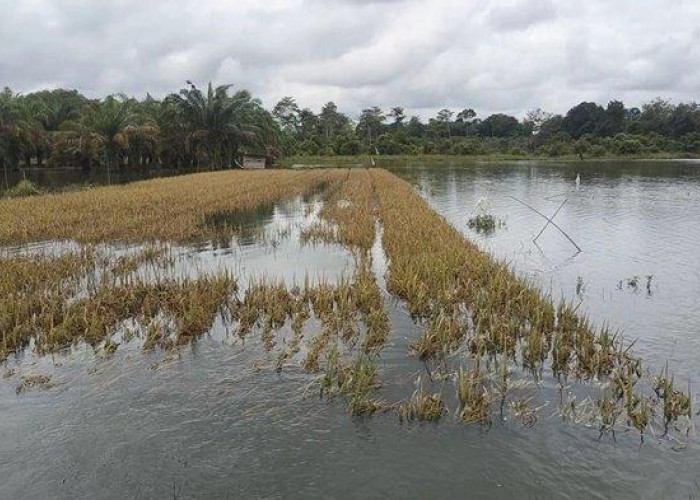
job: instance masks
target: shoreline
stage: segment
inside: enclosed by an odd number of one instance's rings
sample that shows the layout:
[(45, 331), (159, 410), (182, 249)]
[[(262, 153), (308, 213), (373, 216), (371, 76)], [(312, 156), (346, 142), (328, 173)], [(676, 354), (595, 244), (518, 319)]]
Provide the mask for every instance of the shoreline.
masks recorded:
[(620, 161), (639, 162), (649, 162), (654, 161), (700, 163), (700, 156), (683, 157), (672, 154), (660, 154), (656, 156), (617, 156), (585, 157), (581, 160), (578, 156), (570, 155), (555, 157), (495, 155), (367, 155), (345, 156), (291, 156), (281, 159), (279, 165), (284, 168), (297, 168), (301, 166), (323, 166), (327, 164), (338, 166), (354, 165), (365, 166), (371, 163), (371, 157), (377, 162), (395, 162), (418, 161), (449, 162), (469, 164), (509, 162), (507, 163), (532, 162), (549, 163), (553, 164), (560, 163), (600, 163)]

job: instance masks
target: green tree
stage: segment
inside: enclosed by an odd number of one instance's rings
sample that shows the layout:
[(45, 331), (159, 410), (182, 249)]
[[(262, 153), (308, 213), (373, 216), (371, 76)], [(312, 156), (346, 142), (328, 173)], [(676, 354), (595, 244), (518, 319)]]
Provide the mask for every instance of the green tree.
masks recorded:
[(320, 125), (318, 116), (314, 114), (312, 110), (305, 108), (299, 112), (299, 120), (298, 139), (300, 142), (305, 141), (316, 140), (318, 130)]
[(505, 114), (498, 113), (489, 116), (479, 124), (479, 133), (484, 137), (513, 137), (518, 135), (521, 130), (520, 124), (516, 118)]
[(405, 112), (403, 107), (397, 107), (392, 107), (389, 113), (389, 117), (393, 120), (392, 124), (394, 128), (398, 128), (402, 127), (405, 119)]
[(670, 121), (674, 111), (674, 107), (669, 101), (659, 98), (657, 98), (643, 105), (638, 120), (639, 131), (646, 134), (655, 133), (666, 136), (671, 135)]
[(233, 165), (235, 158), (243, 147), (260, 151), (277, 145), (277, 130), (272, 117), (263, 109), (260, 101), (252, 98), (249, 92), (242, 90), (229, 96), (230, 85), (222, 85), (215, 87), (210, 82), (205, 93), (190, 82), (190, 87), (182, 90), (172, 97), (178, 108), (189, 130), (188, 137), (189, 148), (194, 152), (198, 165), (213, 168)]
[(134, 112), (134, 101), (121, 96), (109, 96), (103, 100), (94, 102), (86, 108), (80, 119), (71, 127), (78, 136), (82, 155), (87, 158), (88, 166), (92, 166), (93, 154), (97, 154), (97, 159), (107, 167), (108, 179), (113, 168), (121, 165), (128, 146), (128, 130), (136, 125), (136, 116)]
[(357, 132), (359, 135), (367, 140), (367, 146), (370, 150), (373, 147), (374, 141), (381, 133), (383, 124), (386, 118), (379, 107), (374, 107), (363, 109), (358, 122), (357, 128)]
[(9, 88), (5, 88), (0, 94), (0, 162), (3, 168), (5, 188), (9, 187), (8, 170), (18, 168), (20, 159), (32, 148), (31, 140), (38, 125), (33, 119), (21, 97), (13, 93)]
[(452, 138), (451, 127), (451, 121), (454, 114), (451, 110), (446, 108), (441, 110), (437, 113), (436, 120), (437, 123), (441, 125), (439, 126), (445, 130), (446, 130), (448, 138), (451, 139)]
[(335, 141), (338, 136), (344, 133), (349, 125), (349, 118), (345, 115), (339, 112), (336, 104), (331, 101), (324, 105), (318, 118), (319, 127), (322, 135), (321, 140), (325, 145)]
[(285, 96), (275, 106), (273, 109), (272, 114), (278, 122), (281, 129), (285, 134), (294, 135), (298, 132), (300, 109), (293, 97)]
[(608, 117), (604, 109), (598, 104), (591, 102), (583, 102), (568, 111), (563, 120), (562, 127), (570, 136), (576, 139), (586, 134), (600, 135), (604, 133), (606, 124)]

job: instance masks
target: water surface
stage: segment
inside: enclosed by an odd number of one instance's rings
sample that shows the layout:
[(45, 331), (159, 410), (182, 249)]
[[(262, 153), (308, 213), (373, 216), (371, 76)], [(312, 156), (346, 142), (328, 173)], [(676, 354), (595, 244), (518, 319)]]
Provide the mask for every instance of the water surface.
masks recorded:
[[(51, 390), (15, 394), (16, 377), (0, 381), (0, 498), (582, 498), (684, 498), (697, 493), (700, 447), (694, 434), (682, 444), (652, 437), (642, 447), (635, 433), (621, 433), (616, 444), (608, 437), (598, 441), (598, 429), (562, 422), (555, 409), (551, 387), (542, 386), (540, 420), (532, 429), (513, 422), (495, 422), (491, 429), (457, 424), (450, 414), (438, 424), (400, 425), (393, 412), (366, 420), (349, 418), (342, 400), (328, 402), (304, 393), (313, 378), (292, 366), (276, 374), (273, 356), (267, 355), (254, 335), (242, 343), (217, 322), (209, 335), (178, 354), (120, 348), (112, 358), (101, 361), (85, 345), (52, 357), (36, 358), (30, 352), (8, 362), (19, 371), (51, 372), (59, 384)], [(577, 302), (598, 322), (607, 321), (638, 340), (636, 348), (655, 368), (668, 360), (681, 380), (700, 376), (700, 324), (696, 311), (700, 272), (696, 249), (700, 241), (700, 167), (687, 163), (601, 163), (433, 164), (415, 162), (392, 165), (392, 170), (417, 185), (432, 205), (459, 229), (545, 290)], [(183, 274), (225, 266), (243, 277), (264, 274), (292, 281), (314, 272), (333, 277), (353, 268), (352, 256), (340, 247), (302, 246), (298, 238), (300, 228), (313, 219), (313, 211), (303, 199), (262, 209), (239, 239), (176, 250)], [(392, 339), (382, 353), (380, 397), (392, 403), (408, 396), (424, 366), (407, 355), (409, 342), (422, 333), (406, 313), (384, 290), (392, 321)], [(479, 199), (487, 197), (492, 214), (505, 219), (505, 225), (489, 235), (479, 235), (466, 227)], [(584, 250), (578, 254), (568, 241), (549, 227), (535, 246), (531, 240), (546, 222), (511, 196), (549, 215), (567, 200), (555, 220)], [(380, 279), (387, 266), (378, 240), (372, 252), (375, 271)], [(649, 292), (643, 283), (635, 289), (618, 282), (637, 275), (653, 275)], [(445, 382), (445, 393), (452, 392), (451, 382)]]

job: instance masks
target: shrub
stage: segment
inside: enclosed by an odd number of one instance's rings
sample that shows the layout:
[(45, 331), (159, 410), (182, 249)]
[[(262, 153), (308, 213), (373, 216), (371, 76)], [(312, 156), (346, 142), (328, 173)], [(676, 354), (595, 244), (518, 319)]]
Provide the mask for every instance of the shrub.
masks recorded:
[(595, 157), (600, 157), (604, 156), (607, 152), (606, 148), (604, 146), (600, 145), (595, 145), (590, 148), (589, 155)]
[(24, 197), (33, 196), (41, 194), (41, 190), (30, 180), (24, 179), (14, 186), (10, 188), (5, 192), (5, 196), (10, 197)]
[(303, 155), (318, 155), (320, 149), (319, 145), (315, 142), (311, 140), (306, 140), (297, 145), (297, 153)]
[(644, 148), (639, 140), (635, 139), (628, 138), (618, 142), (617, 147), (619, 153), (625, 155), (631, 155), (638, 154)]
[(334, 156), (335, 152), (332, 146), (328, 145), (324, 145), (320, 150), (319, 154), (322, 156)]
[(339, 153), (342, 155), (358, 155), (361, 151), (361, 144), (356, 140), (349, 140), (349, 141), (342, 143), (339, 148)]
[(483, 147), (482, 143), (479, 139), (471, 138), (457, 142), (453, 147), (453, 153), (457, 155), (478, 155), (483, 153)]

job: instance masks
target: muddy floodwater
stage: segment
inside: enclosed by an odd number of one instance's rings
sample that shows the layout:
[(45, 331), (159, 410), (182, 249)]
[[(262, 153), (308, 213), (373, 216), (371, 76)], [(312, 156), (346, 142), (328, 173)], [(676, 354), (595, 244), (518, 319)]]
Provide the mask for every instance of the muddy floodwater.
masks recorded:
[[(279, 372), (257, 337), (237, 338), (218, 320), (209, 334), (179, 352), (147, 351), (126, 344), (108, 358), (96, 356), (90, 347), (78, 345), (67, 352), (40, 357), (27, 350), (0, 366), (0, 498), (693, 498), (700, 498), (700, 440), (694, 427), (678, 439), (651, 434), (643, 445), (633, 432), (599, 438), (598, 428), (564, 421), (555, 407), (556, 390), (543, 382), (537, 424), (531, 427), (496, 420), (489, 429), (445, 418), (437, 423), (400, 424), (394, 412), (353, 419), (342, 403), (320, 398), (312, 389), (315, 377), (293, 367)], [(680, 385), (700, 380), (700, 162), (511, 163), (503, 164), (402, 161), (386, 166), (414, 185), (440, 214), (484, 249), (502, 259), (546, 293), (569, 300), (594, 321), (622, 331), (651, 370), (660, 370), (667, 361)], [(288, 283), (301, 282), (308, 276), (334, 281), (356, 266), (351, 253), (339, 245), (304, 245), (299, 234), (315, 219), (319, 199), (295, 199), (263, 207), (246, 216), (241, 233), (230, 242), (171, 248), (178, 271), (186, 275), (226, 268), (244, 283), (254, 277), (280, 277)], [(380, 361), (381, 398), (391, 403), (405, 398), (425, 368), (415, 357), (408, 357), (409, 344), (422, 334), (401, 303), (387, 293), (383, 277), (386, 265), (379, 227), (371, 261), (390, 313), (392, 335)], [(16, 393), (18, 376), (35, 371), (51, 375), (52, 387)], [(469, 219), (483, 210), (497, 218), (496, 228), (485, 233), (469, 228)], [(59, 251), (70, 243), (49, 242), (3, 252)], [(533, 243), (547, 221), (536, 210), (551, 218), (575, 243), (550, 224)], [(134, 248), (114, 247), (109, 251), (126, 253)]]

